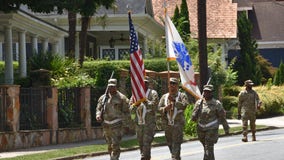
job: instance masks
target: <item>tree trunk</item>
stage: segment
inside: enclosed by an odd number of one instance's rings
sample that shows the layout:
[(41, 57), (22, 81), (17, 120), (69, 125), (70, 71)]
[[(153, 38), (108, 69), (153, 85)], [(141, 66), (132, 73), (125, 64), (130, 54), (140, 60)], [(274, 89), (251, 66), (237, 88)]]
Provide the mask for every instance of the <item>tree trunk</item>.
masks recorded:
[(206, 0), (198, 0), (198, 34), (199, 52), (199, 59), (200, 77), (200, 87), (202, 91), (203, 89), (203, 85), (205, 85), (207, 83), (208, 79), (208, 66), (207, 47), (207, 37), (206, 20), (207, 20), (206, 15)]
[(75, 58), (75, 46), (76, 30), (76, 13), (71, 11), (68, 11), (68, 15), (69, 27), (69, 35), (68, 39), (69, 47), (68, 45), (69, 49), (67, 55), (70, 58)]
[(85, 51), (86, 52), (87, 34), (87, 31), (89, 24), (90, 17), (82, 17), (82, 21), (81, 28), (80, 37), (79, 35), (80, 39), (80, 50), (79, 63), (81, 67), (82, 67), (84, 60), (84, 56), (86, 55)]

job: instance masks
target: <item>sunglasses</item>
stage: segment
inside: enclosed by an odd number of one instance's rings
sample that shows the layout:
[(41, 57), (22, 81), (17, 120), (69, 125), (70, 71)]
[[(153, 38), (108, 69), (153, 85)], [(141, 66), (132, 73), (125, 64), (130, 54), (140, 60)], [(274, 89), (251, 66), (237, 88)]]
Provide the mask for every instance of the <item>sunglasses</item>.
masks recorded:
[(178, 84), (174, 82), (170, 82), (170, 85), (176, 85)]

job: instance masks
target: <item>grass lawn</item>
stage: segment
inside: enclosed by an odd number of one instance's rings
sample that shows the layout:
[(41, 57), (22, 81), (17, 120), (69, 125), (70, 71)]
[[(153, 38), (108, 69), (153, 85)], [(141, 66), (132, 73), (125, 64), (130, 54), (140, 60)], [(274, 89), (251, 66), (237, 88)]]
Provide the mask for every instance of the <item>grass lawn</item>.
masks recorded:
[[(78, 147), (69, 148), (50, 151), (49, 151), (42, 153), (32, 154), (30, 155), (20, 156), (12, 158), (3, 158), (3, 160), (7, 159), (12, 160), (37, 160), (64, 159), (68, 159), (67, 157), (73, 156), (77, 156), (79, 158), (81, 157), (92, 156), (96, 154), (106, 154), (107, 149), (107, 145), (105, 144), (97, 145), (99, 144), (95, 144), (93, 145), (89, 145)], [(126, 140), (122, 141), (121, 146), (121, 150), (138, 149), (138, 143), (136, 139), (132, 139), (130, 140)], [(155, 137), (153, 142), (152, 145), (155, 146), (166, 145), (164, 136), (160, 137)], [(242, 127), (232, 127), (234, 128), (230, 128), (230, 133), (233, 134), (240, 134), (242, 129)], [(196, 140), (196, 137), (185, 135), (184, 138), (185, 141), (194, 140)], [(257, 130), (265, 129), (269, 127), (258, 125), (257, 125)], [(219, 133), (221, 136), (225, 134), (223, 129), (219, 129)]]

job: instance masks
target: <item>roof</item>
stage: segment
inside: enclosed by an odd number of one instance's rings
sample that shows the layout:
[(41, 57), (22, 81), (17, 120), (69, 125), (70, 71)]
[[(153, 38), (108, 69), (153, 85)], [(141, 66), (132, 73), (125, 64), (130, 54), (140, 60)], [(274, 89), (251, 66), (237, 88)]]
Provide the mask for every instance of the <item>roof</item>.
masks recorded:
[(22, 10), (17, 10), (19, 11), (8, 13), (0, 13), (0, 31), (4, 31), (3, 27), (6, 25), (11, 25), (13, 28), (13, 30), (20, 31), (26, 31), (30, 33), (38, 35), (41, 37), (48, 38), (51, 40), (55, 39), (58, 37), (62, 36), (66, 36), (68, 35), (68, 31), (63, 29), (62, 28), (55, 25), (51, 24), (36, 17)]
[(96, 12), (99, 14), (106, 14), (104, 13), (111, 14), (127, 14), (128, 11), (131, 10), (132, 14), (144, 14), (146, 13), (152, 16), (153, 14), (152, 6), (151, 4), (151, 0), (135, 0), (137, 1), (129, 0), (121, 0), (115, 2), (115, 8), (109, 9), (108, 10), (103, 7), (99, 10)]
[(269, 2), (253, 3), (253, 10), (254, 11), (249, 14), (249, 18), (253, 24), (253, 30), (252, 34), (259, 42), (264, 41), (283, 41), (284, 39), (284, 29), (283, 27), (284, 23), (284, 19), (281, 17), (284, 17), (284, 1), (280, 2), (281, 1), (277, 2), (273, 1), (275, 2)]
[[(161, 24), (154, 20), (153, 16), (153, 12), (151, 0), (141, 0), (137, 1), (129, 0), (119, 0), (121, 1), (116, 1), (114, 7), (110, 7), (107, 11), (107, 9), (103, 7), (99, 8), (92, 18), (88, 29), (89, 33), (90, 33), (100, 39), (100, 42), (108, 44), (109, 38), (105, 32), (115, 32), (119, 35), (112, 35), (115, 37), (121, 37), (122, 32), (127, 35), (129, 30), (128, 13), (129, 9), (132, 14), (132, 18), (133, 22), (136, 27), (136, 31), (144, 35), (146, 35), (151, 39), (161, 39), (164, 33), (164, 28)], [(31, 13), (44, 20), (57, 26), (59, 26), (68, 31), (68, 23), (67, 11), (65, 11), (60, 15), (56, 13), (51, 13), (47, 14), (43, 13), (34, 13), (26, 8), (26, 11)], [(80, 20), (78, 20), (77, 27), (76, 29), (79, 31)], [(80, 19), (82, 17), (77, 13), (77, 19)]]
[[(232, 2), (231, 0), (211, 0), (207, 2), (207, 37), (212, 39), (227, 38), (237, 38), (237, 4)], [(197, 0), (187, 0), (188, 8), (189, 12), (190, 26), (190, 30), (193, 38), (197, 38), (198, 34), (197, 7)], [(155, 18), (158, 22), (162, 23), (161, 17), (164, 17), (164, 11), (163, 4), (164, 0), (152, 0)], [(167, 0), (167, 12), (171, 18), (173, 16), (176, 6), (180, 7), (181, 0)]]
[(253, 3), (260, 2), (267, 2), (276, 1), (274, 0), (233, 0), (233, 3), (238, 3), (238, 7), (240, 8), (245, 7), (252, 7)]

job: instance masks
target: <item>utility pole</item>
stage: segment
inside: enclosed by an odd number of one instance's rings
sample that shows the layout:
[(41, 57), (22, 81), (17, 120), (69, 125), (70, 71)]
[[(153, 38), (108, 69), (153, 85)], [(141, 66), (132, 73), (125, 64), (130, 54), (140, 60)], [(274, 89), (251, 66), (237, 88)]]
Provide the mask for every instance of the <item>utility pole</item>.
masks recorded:
[(207, 83), (208, 79), (208, 66), (207, 41), (207, 34), (206, 19), (207, 21), (206, 14), (206, 0), (198, 0), (197, 11), (198, 9), (198, 35), (199, 53), (199, 59), (200, 77), (200, 87), (202, 91), (203, 89), (203, 85), (205, 85)]

